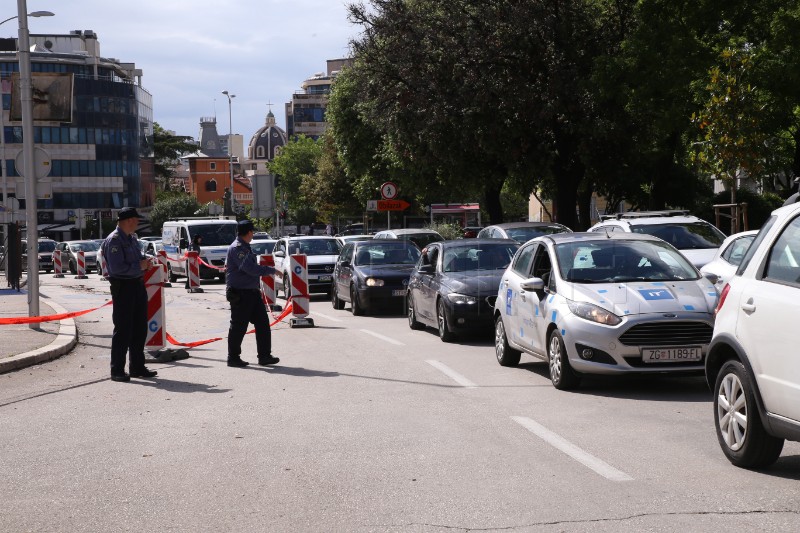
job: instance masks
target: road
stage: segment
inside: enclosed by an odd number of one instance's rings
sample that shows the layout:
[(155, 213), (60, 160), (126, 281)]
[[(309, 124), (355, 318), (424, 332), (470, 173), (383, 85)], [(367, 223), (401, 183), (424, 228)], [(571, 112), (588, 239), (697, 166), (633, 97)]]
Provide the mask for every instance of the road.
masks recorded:
[[(311, 306), (314, 329), (273, 328), (274, 353), (282, 359), (275, 368), (227, 368), (224, 340), (191, 350), (191, 359), (149, 366), (160, 371), (157, 379), (115, 383), (108, 379), (111, 307), (79, 318), (80, 341), (76, 350), (54, 362), (0, 376), (0, 531), (332, 531), (425, 532), (456, 531), (714, 531), (731, 528), (748, 531), (799, 531), (800, 525), (800, 444), (788, 442), (776, 466), (758, 473), (732, 467), (720, 451), (713, 428), (710, 392), (701, 378), (588, 379), (577, 392), (559, 392), (550, 385), (545, 364), (525, 357), (519, 368), (501, 368), (495, 361), (491, 339), (475, 338), (444, 345), (432, 330), (412, 332), (403, 316), (354, 317), (347, 311), (335, 311), (326, 299), (314, 297)], [(167, 330), (182, 342), (226, 335), (228, 315), (223, 285), (209, 281), (203, 294), (187, 294), (180, 283), (167, 290)], [(94, 307), (109, 298), (107, 284), (97, 279), (60, 281), (43, 274), (42, 291), (72, 311)], [(242, 357), (255, 362), (255, 341), (250, 334)]]

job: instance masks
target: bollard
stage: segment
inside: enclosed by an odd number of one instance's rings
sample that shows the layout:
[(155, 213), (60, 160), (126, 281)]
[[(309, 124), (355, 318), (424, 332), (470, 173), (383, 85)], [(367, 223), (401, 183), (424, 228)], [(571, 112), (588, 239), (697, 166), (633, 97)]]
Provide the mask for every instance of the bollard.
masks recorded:
[(290, 255), (290, 270), (292, 298), (292, 312), (294, 316), (290, 321), (290, 327), (314, 327), (313, 319), (307, 318), (309, 311), (310, 297), (307, 278), (307, 256), (303, 254)]
[[(260, 279), (260, 287), (263, 301), (272, 311), (280, 311), (282, 306), (276, 305), (275, 274), (268, 276), (262, 276)], [(274, 260), (272, 255), (268, 254), (264, 254), (259, 257), (259, 265), (266, 266), (274, 267)]]
[(199, 252), (193, 251), (189, 251), (187, 254), (187, 273), (189, 285), (188, 292), (193, 293), (201, 293), (205, 291), (200, 287), (199, 264)]
[(56, 250), (53, 252), (54, 272), (54, 278), (63, 278), (65, 277), (63, 273), (62, 266), (62, 254), (61, 250)]
[(75, 279), (88, 279), (86, 272), (85, 253), (82, 249), (76, 253), (76, 266), (77, 274)]
[(147, 294), (147, 335), (145, 343), (145, 349), (152, 351), (157, 351), (166, 347), (166, 332), (163, 292), (163, 283), (165, 274), (160, 264), (147, 270), (144, 274), (144, 281)]
[(101, 276), (101, 280), (108, 281), (108, 277), (107, 264), (105, 260), (105, 256), (101, 253), (97, 253), (97, 264), (98, 272)]
[(165, 250), (159, 250), (158, 253), (158, 261), (159, 265), (163, 268), (164, 273), (164, 277), (163, 286), (166, 287), (172, 287), (171, 283), (168, 276), (169, 269), (168, 268), (168, 263), (167, 254)]

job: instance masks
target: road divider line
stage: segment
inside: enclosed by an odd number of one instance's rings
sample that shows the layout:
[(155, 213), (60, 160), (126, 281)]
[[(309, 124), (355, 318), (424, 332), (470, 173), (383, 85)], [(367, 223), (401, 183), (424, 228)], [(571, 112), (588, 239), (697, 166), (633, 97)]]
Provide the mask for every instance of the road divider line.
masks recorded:
[(633, 481), (632, 477), (587, 452), (531, 419), (526, 417), (512, 416), (511, 419), (521, 425), (529, 431), (557, 449), (604, 477), (612, 481)]
[(391, 338), (372, 331), (367, 329), (361, 329), (361, 331), (375, 337), (379, 339), (398, 346), (405, 346), (405, 344), (401, 342)]
[(436, 360), (427, 360), (426, 362), (435, 368), (436, 368), (462, 386), (468, 388), (474, 388), (478, 386), (465, 377), (450, 368), (444, 364)]
[(313, 315), (316, 317), (316, 316), (320, 316), (328, 320), (335, 322), (342, 322), (342, 320), (325, 314), (314, 311)]

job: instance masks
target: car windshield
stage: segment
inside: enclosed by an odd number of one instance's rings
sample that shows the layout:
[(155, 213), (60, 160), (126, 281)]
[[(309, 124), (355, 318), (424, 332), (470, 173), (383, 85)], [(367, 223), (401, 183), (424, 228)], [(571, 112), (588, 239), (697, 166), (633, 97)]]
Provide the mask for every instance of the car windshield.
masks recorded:
[(692, 265), (679, 253), (663, 243), (650, 241), (631, 241), (609, 240), (605, 241), (563, 243), (556, 245), (556, 249), (561, 277), (567, 281), (577, 283), (601, 283), (635, 281), (677, 281), (698, 279), (699, 275)]
[(399, 238), (404, 239), (412, 241), (415, 244), (421, 249), (433, 242), (439, 242), (445, 240), (437, 233), (418, 233), (420, 234), (400, 235)]
[(319, 239), (306, 239), (289, 241), (289, 253), (293, 254), (297, 253), (309, 256), (332, 255), (338, 255), (340, 251), (340, 247), (337, 240), (330, 238), (321, 238)]
[(237, 238), (236, 224), (205, 224), (201, 225), (195, 225), (189, 226), (190, 238), (191, 239), (198, 235), (202, 238), (201, 247), (208, 246), (228, 246)]
[(520, 242), (527, 242), (527, 241), (542, 235), (546, 235), (567, 232), (566, 227), (555, 225), (550, 226), (508, 228), (506, 231), (510, 238)]
[(715, 227), (705, 222), (690, 222), (686, 223), (673, 223), (638, 225), (631, 225), (631, 232), (653, 235), (669, 243), (679, 250), (694, 249), (709, 249), (718, 248), (724, 241), (725, 235)]
[(56, 245), (55, 241), (40, 241), (38, 244), (38, 253), (49, 252), (54, 252)]
[(506, 269), (518, 247), (516, 244), (502, 243), (494, 244), (484, 243), (451, 247), (444, 250), (443, 267), (443, 272), (462, 272), (480, 270), (491, 270)]
[(251, 241), (250, 245), (253, 252), (257, 255), (263, 255), (272, 254), (275, 245), (275, 241)]
[(75, 251), (94, 252), (99, 250), (99, 245), (93, 241), (83, 242), (70, 244), (71, 251)]
[(412, 243), (404, 241), (390, 243), (375, 243), (363, 244), (358, 247), (356, 251), (354, 263), (356, 266), (375, 265), (411, 265), (416, 264), (420, 256), (420, 250)]

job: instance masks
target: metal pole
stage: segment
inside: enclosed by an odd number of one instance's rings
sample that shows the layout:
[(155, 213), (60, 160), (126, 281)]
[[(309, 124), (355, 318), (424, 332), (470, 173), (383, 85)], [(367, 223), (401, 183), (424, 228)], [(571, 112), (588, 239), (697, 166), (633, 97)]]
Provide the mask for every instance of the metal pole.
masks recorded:
[[(4, 246), (4, 250), (8, 250), (8, 231), (10, 202), (8, 195), (6, 160), (5, 145), (4, 122), (4, 116), (5, 112), (0, 105), (0, 174), (2, 177), (2, 183), (3, 205), (4, 209), (3, 214), (3, 240), (1, 244)], [(8, 261), (3, 261), (3, 269), (6, 273), (8, 269)], [(0, 84), (2, 84), (2, 73), (0, 73)], [(13, 221), (13, 213), (10, 220)]]
[(236, 95), (231, 94), (226, 90), (221, 93), (227, 96), (229, 107), (229, 133), (227, 147), (228, 151), (230, 175), (231, 208), (232, 210), (235, 204), (234, 180), (234, 176), (232, 156), (232, 100)]
[[(37, 198), (36, 175), (34, 156), (33, 104), (32, 95), (32, 83), (29, 34), (27, 22), (27, 9), (26, 0), (17, 0), (19, 28), (19, 36), (18, 57), (20, 73), (20, 98), (22, 113), (23, 157), (25, 168), (26, 218), (26, 238), (29, 250), (27, 267), (29, 310), (29, 316), (39, 316), (39, 269), (37, 248), (38, 244), (37, 218)], [(40, 329), (39, 324), (30, 324), (30, 329)]]

